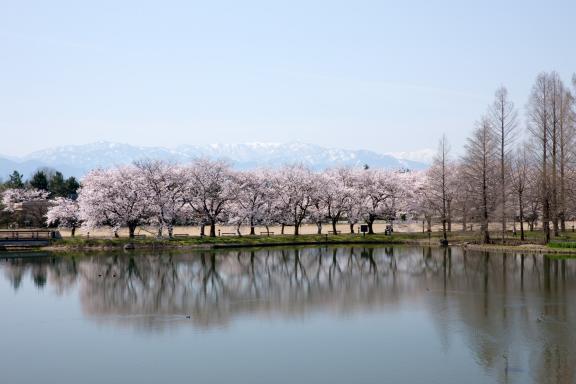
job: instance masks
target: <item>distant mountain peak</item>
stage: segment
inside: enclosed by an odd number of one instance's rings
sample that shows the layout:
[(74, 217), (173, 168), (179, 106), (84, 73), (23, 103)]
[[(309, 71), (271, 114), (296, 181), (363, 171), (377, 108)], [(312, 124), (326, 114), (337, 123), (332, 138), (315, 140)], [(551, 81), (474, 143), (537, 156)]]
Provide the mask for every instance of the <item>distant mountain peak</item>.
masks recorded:
[[(92, 143), (79, 145), (66, 145), (33, 152), (20, 158), (0, 158), (0, 174), (4, 177), (16, 169), (28, 176), (40, 167), (50, 167), (60, 170), (66, 175), (82, 176), (91, 169), (126, 164), (144, 158), (155, 158), (184, 163), (199, 157), (218, 158), (228, 160), (236, 169), (247, 169), (259, 167), (275, 167), (298, 162), (317, 170), (338, 166), (362, 166), (366, 163), (372, 167), (422, 169), (427, 167), (427, 150), (389, 154), (383, 154), (367, 150), (352, 150), (337, 148), (328, 148), (315, 144), (296, 142), (280, 143), (252, 142), (236, 144), (218, 143), (207, 145), (180, 145), (174, 148), (154, 147), (147, 147), (107, 141), (100, 141)], [(419, 158), (425, 161), (414, 160)], [(421, 156), (417, 157), (418, 152)]]

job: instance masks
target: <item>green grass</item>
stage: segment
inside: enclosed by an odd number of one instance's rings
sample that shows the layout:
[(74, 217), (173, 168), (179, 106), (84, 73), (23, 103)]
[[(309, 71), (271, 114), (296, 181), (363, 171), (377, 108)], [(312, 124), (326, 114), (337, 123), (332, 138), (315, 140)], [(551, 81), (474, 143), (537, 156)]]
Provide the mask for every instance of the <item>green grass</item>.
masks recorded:
[[(338, 244), (393, 244), (428, 243), (429, 238), (431, 244), (437, 245), (442, 236), (441, 232), (425, 233), (419, 232), (417, 233), (396, 233), (390, 236), (382, 234), (365, 235), (359, 234), (319, 235), (303, 235), (243, 236), (197, 237), (179, 237), (172, 239), (158, 239), (151, 237), (130, 239), (126, 238), (88, 238), (84, 237), (66, 238), (54, 241), (52, 245), (57, 248), (79, 249), (102, 248), (122, 248), (125, 244), (132, 243), (137, 246), (149, 248), (171, 248), (203, 246), (214, 247), (235, 247), (287, 245)], [(478, 242), (480, 238), (479, 232), (467, 232), (455, 231), (448, 234), (450, 243)], [(576, 248), (576, 233), (569, 232), (549, 243), (550, 248)], [(542, 244), (544, 237), (542, 231), (525, 232), (526, 239), (523, 243), (537, 243)], [(511, 241), (511, 245), (519, 243), (519, 234), (515, 237), (507, 236)], [(499, 233), (495, 232), (490, 234), (493, 240), (499, 240)]]
[(547, 245), (551, 248), (576, 248), (576, 241), (552, 241)]
[[(69, 248), (119, 248), (129, 243), (146, 247), (171, 248), (200, 246), (204, 245), (214, 247), (236, 247), (277, 245), (342, 244), (401, 244), (413, 242), (424, 241), (428, 239), (428, 233), (399, 233), (389, 236), (382, 234), (365, 235), (359, 234), (319, 235), (305, 235), (243, 236), (197, 237), (180, 237), (172, 239), (157, 239), (152, 237), (131, 239), (127, 238), (87, 238), (83, 237), (67, 238), (54, 241), (52, 245), (56, 247)], [(456, 241), (471, 240), (474, 236), (470, 234), (466, 236), (456, 235), (450, 237)], [(436, 245), (441, 237), (441, 233), (432, 233), (430, 237), (432, 243)]]

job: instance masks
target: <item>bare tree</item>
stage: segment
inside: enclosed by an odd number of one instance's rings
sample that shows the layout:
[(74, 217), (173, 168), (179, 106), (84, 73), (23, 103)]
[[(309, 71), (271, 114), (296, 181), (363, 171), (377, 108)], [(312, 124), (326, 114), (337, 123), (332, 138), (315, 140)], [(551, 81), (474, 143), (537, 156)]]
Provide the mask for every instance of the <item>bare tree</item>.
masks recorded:
[(530, 167), (526, 146), (521, 146), (516, 152), (512, 160), (510, 176), (512, 189), (516, 197), (518, 206), (518, 215), (520, 226), (520, 236), (521, 240), (525, 240), (524, 225), (525, 196), (528, 183), (529, 171), (529, 165)]
[(558, 208), (558, 215), (560, 222), (560, 232), (566, 232), (567, 188), (567, 169), (574, 160), (574, 153), (573, 149), (574, 145), (575, 129), (574, 97), (568, 90), (564, 89), (559, 95), (559, 103), (560, 107), (559, 114), (559, 136), (558, 140), (559, 144), (559, 156), (558, 161), (559, 175)]
[(550, 213), (549, 174), (549, 146), (550, 99), (550, 91), (548, 75), (545, 72), (538, 75), (531, 92), (528, 104), (528, 130), (532, 137), (538, 150), (535, 154), (539, 160), (540, 166), (539, 170), (540, 190), (542, 210), (542, 222), (544, 234), (544, 238), (546, 243), (550, 241)]
[(494, 202), (495, 176), (495, 163), (497, 147), (496, 139), (490, 121), (487, 117), (483, 117), (478, 123), (476, 128), (469, 138), (465, 147), (466, 153), (464, 159), (466, 177), (467, 177), (473, 187), (474, 194), (472, 197), (475, 201), (478, 210), (477, 214), (481, 222), (482, 243), (490, 243), (490, 238), (488, 226), (491, 212)]
[(508, 91), (503, 85), (495, 92), (495, 99), (490, 109), (490, 116), (496, 139), (499, 146), (500, 184), (500, 202), (501, 208), (502, 240), (503, 244), (505, 240), (506, 224), (506, 213), (507, 203), (506, 199), (507, 191), (506, 181), (508, 162), (508, 158), (511, 146), (514, 140), (517, 126), (517, 113), (512, 102), (508, 99)]
[(452, 197), (452, 192), (450, 186), (450, 171), (451, 165), (449, 162), (449, 154), (450, 148), (446, 137), (444, 134), (439, 142), (438, 151), (428, 172), (428, 177), (430, 194), (437, 209), (440, 214), (442, 225), (443, 239), (443, 243), (447, 244), (447, 225)]

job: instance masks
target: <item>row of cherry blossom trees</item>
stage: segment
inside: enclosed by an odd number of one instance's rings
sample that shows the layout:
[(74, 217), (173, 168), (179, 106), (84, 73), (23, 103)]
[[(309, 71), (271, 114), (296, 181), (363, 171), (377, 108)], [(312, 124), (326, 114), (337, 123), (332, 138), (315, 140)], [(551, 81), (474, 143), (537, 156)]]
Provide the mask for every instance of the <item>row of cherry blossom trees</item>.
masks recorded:
[(55, 200), (47, 215), (48, 223), (73, 228), (83, 225), (87, 228), (108, 226), (116, 235), (120, 227), (127, 227), (131, 238), (137, 227), (145, 225), (157, 227), (158, 235), (172, 237), (175, 224), (192, 224), (209, 229), (209, 236), (216, 236), (216, 225), (235, 225), (239, 235), (241, 226), (250, 227), (250, 234), (255, 234), (255, 227), (276, 225), (293, 227), (297, 236), (302, 223), (316, 224), (319, 234), (327, 223), (336, 234), (338, 222), (348, 222), (351, 233), (358, 222), (368, 223), (369, 233), (374, 233), (373, 225), (376, 220), (393, 220), (401, 214), (417, 214), (412, 186), (422, 173), (390, 170), (338, 168), (316, 173), (303, 166), (294, 165), (275, 170), (234, 171), (226, 162), (201, 159), (187, 165), (178, 165), (156, 160), (139, 161), (131, 165), (90, 172), (82, 181), (77, 200), (62, 198)]

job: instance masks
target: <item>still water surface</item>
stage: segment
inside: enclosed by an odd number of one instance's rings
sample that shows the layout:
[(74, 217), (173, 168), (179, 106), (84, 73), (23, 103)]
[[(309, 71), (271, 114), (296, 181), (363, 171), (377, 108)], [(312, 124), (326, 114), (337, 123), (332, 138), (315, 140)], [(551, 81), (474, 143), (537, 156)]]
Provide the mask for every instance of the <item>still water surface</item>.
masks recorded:
[(374, 248), (309, 248), (176, 253), (108, 254), (64, 257), (33, 255), (0, 259), (0, 383), (443, 383), (576, 383), (576, 260), (559, 260), (536, 255), (466, 252), (458, 248), (445, 250), (414, 247)]

